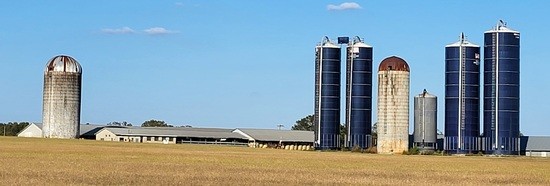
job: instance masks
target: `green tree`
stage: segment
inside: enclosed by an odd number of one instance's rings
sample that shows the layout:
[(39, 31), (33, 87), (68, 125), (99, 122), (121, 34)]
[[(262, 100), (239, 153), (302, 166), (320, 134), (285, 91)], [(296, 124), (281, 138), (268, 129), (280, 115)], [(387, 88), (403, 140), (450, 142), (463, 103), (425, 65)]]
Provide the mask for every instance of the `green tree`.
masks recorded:
[(344, 123), (343, 122), (340, 126), (340, 143), (341, 147), (345, 147), (346, 142), (347, 130), (347, 125)]
[(292, 127), (291, 129), (294, 130), (299, 130), (312, 131), (314, 130), (313, 121), (313, 115), (307, 115), (307, 116), (297, 121), (296, 122)]
[(0, 135), (7, 136), (15, 136), (20, 132), (26, 127), (30, 124), (27, 122), (8, 122), (7, 124), (5, 123), (0, 123)]
[(377, 124), (379, 123), (375, 122), (372, 127), (371, 134), (373, 142), (374, 141), (376, 141), (377, 137)]
[(142, 127), (173, 127), (173, 126), (168, 124), (165, 122), (161, 120), (156, 120), (152, 119), (152, 120), (145, 121), (141, 126)]
[(114, 121), (109, 123), (106, 125), (111, 126), (132, 126), (132, 124), (125, 121), (120, 122)]

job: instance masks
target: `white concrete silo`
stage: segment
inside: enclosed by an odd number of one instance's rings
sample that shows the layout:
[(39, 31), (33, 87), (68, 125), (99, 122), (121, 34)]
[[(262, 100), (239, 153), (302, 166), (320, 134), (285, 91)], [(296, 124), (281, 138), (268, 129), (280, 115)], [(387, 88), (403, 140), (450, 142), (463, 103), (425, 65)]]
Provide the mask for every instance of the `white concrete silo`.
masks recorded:
[(79, 63), (72, 57), (64, 55), (58, 55), (49, 60), (46, 66), (44, 74), (43, 105), (43, 137), (48, 138), (65, 138), (67, 139), (79, 137), (79, 130), (81, 103), (81, 89), (82, 69)]
[(409, 126), (409, 96), (410, 70), (408, 64), (401, 58), (394, 56), (386, 58), (380, 63), (378, 74), (378, 106), (377, 141), (377, 152), (384, 154), (400, 154), (408, 150)]

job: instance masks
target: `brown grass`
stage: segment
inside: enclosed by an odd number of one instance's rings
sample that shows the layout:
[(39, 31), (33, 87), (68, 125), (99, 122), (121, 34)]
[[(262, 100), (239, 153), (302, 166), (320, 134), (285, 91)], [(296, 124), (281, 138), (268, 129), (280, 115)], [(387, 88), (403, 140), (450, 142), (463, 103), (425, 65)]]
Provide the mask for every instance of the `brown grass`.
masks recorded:
[(519, 184), (536, 185), (550, 185), (550, 158), (509, 157), (505, 158), (493, 157), (423, 156), (381, 155), (341, 152), (290, 151), (272, 149), (256, 149), (252, 148), (204, 145), (178, 145), (144, 144), (79, 140), (33, 139), (29, 138), (0, 137), (0, 185), (169, 185), (235, 185), (239, 184), (250, 185), (333, 185), (338, 184), (355, 185), (359, 184), (394, 185), (415, 184), (426, 185), (430, 184), (491, 185)]

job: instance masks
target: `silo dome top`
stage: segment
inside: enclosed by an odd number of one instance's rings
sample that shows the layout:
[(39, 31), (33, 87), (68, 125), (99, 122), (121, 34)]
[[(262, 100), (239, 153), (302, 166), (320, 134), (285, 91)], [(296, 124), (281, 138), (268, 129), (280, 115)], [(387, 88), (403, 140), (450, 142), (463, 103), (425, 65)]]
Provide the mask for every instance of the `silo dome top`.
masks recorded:
[(401, 71), (405, 71), (410, 72), (408, 64), (401, 58), (396, 56), (390, 56), (392, 57), (388, 57), (383, 60), (382, 61), (379, 67), (379, 71), (386, 71), (390, 70)]
[(81, 73), (82, 69), (79, 63), (73, 58), (69, 56), (63, 55), (58, 55), (49, 60), (46, 66), (45, 71), (46, 72), (64, 72)]

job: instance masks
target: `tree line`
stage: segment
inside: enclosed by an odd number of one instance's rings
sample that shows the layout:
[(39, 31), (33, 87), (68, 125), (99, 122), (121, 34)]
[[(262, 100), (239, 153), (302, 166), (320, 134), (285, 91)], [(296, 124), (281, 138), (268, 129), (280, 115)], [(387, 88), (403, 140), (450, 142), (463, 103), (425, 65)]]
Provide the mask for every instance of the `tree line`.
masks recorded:
[[(27, 122), (9, 122), (7, 123), (0, 123), (0, 136), (16, 136), (31, 123)], [(141, 127), (173, 127), (175, 126), (169, 124), (164, 121), (151, 119), (151, 120), (146, 121), (141, 124)], [(133, 124), (125, 121), (120, 122), (118, 121), (114, 121), (106, 124), (108, 126), (121, 126), (128, 127), (133, 126)], [(187, 125), (181, 126), (183, 127), (191, 127), (193, 126)]]
[[(315, 131), (314, 130), (314, 116), (312, 115), (307, 115), (307, 116), (301, 119), (296, 121), (294, 125), (293, 125), (291, 129), (294, 130)], [(340, 127), (340, 135), (343, 136), (347, 133), (347, 128), (345, 124), (341, 124)], [(376, 127), (375, 125), (374, 127)]]
[(0, 123), (0, 135), (5, 136), (15, 136), (26, 127), (29, 125), (29, 122), (10, 122), (6, 123)]
[[(294, 130), (314, 131), (314, 116), (312, 115), (307, 115), (307, 116), (299, 120), (297, 120), (291, 129)], [(344, 139), (347, 134), (347, 127), (344, 123), (340, 125), (340, 138), (341, 142), (342, 142), (346, 141)], [(371, 130), (371, 134), (374, 140), (375, 139), (377, 138), (377, 123), (374, 123)]]
[[(164, 121), (160, 120), (151, 119), (146, 121), (141, 124), (141, 127), (174, 127), (173, 125), (169, 124)], [(134, 125), (130, 123), (125, 121), (120, 122), (116, 121), (114, 121), (107, 124), (109, 126), (132, 126)], [(185, 126), (180, 126), (183, 127), (192, 127), (189, 125), (183, 125)]]

